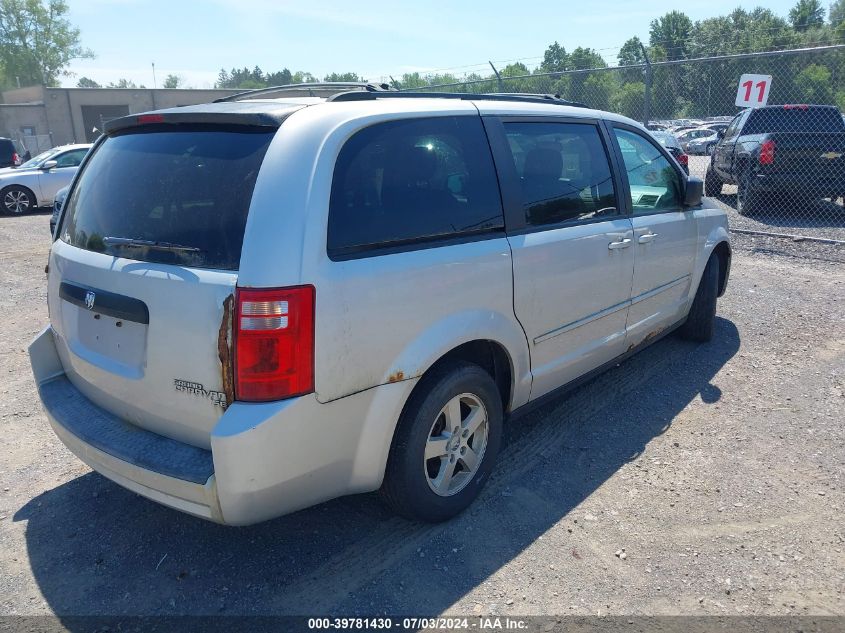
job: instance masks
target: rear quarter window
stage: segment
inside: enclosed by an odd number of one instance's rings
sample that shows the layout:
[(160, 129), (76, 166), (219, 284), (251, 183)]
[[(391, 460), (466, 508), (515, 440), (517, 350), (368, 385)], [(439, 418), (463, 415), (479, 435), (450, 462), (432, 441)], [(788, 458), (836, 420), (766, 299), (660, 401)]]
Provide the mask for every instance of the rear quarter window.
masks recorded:
[(200, 268), (236, 270), (239, 266), (245, 226), (255, 182), (274, 129), (244, 127), (181, 126), (136, 129), (110, 137), (97, 147), (84, 168), (69, 200), (59, 236), (63, 241), (83, 249), (132, 259)]
[(373, 125), (354, 134), (341, 149), (335, 167), (331, 191), (327, 241), (329, 256), (336, 257), (464, 235), (480, 234), (503, 229), (503, 217), (497, 179), (485, 133), (479, 116), (465, 117), (444, 117), (393, 121)]

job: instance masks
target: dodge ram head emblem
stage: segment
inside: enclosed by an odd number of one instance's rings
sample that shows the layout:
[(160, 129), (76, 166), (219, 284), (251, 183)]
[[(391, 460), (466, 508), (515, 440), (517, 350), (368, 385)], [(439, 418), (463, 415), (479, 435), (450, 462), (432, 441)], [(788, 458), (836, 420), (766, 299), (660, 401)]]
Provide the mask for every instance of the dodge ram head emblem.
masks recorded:
[(85, 305), (88, 310), (92, 310), (94, 307), (96, 296), (93, 291), (87, 291), (85, 297)]

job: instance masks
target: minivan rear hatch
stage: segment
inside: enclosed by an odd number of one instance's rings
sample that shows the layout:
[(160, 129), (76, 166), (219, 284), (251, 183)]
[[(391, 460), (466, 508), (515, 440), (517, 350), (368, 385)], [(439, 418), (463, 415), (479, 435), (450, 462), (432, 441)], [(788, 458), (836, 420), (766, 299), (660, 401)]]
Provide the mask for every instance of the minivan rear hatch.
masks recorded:
[(67, 200), (58, 236), (51, 252), (48, 301), (59, 354), (70, 381), (91, 400), (125, 420), (168, 437), (209, 448), (211, 430), (233, 399), (230, 351), (230, 320), (245, 228), (255, 182), (267, 149), (281, 120), (253, 115), (239, 117), (223, 111), (223, 107), (238, 109), (242, 104), (220, 104), (219, 108), (192, 114), (188, 108), (125, 118), (114, 123), (86, 160)]

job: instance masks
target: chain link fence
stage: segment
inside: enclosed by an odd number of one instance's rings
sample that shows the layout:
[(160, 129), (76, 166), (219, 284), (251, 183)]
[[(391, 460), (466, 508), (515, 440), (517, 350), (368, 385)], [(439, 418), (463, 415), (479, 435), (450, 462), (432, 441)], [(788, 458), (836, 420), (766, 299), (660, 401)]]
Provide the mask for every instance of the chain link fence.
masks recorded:
[[(706, 180), (708, 194), (728, 211), (732, 230), (783, 235), (828, 243), (845, 242), (845, 132), (841, 109), (845, 104), (845, 44), (807, 49), (774, 51), (674, 61), (654, 61), (626, 66), (504, 76), (496, 70), (487, 78), (429, 86), (425, 90), (468, 93), (548, 93), (598, 109), (620, 113), (648, 125), (653, 130), (665, 130), (677, 140), (686, 155), (690, 174)], [(739, 143), (728, 125), (741, 110), (735, 104), (740, 76), (749, 73), (772, 76), (768, 105), (808, 104), (833, 106), (823, 112), (803, 105), (780, 109), (743, 125)]]

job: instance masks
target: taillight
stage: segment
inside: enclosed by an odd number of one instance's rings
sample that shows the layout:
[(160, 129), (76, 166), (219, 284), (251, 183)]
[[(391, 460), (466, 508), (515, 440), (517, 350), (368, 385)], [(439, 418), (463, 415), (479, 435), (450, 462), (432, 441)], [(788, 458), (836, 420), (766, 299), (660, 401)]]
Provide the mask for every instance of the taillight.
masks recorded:
[(12, 156), (12, 160), (13, 164), (17, 166), (21, 164), (20, 158), (17, 152), (13, 152)]
[(760, 148), (759, 161), (759, 165), (770, 165), (774, 163), (775, 153), (775, 141), (770, 139), (763, 142)]
[(689, 157), (686, 153), (682, 153), (677, 156), (678, 161), (681, 165), (688, 166), (688, 161)]
[(235, 399), (243, 401), (271, 401), (306, 394), (314, 390), (314, 314), (315, 290), (312, 285), (277, 289), (237, 289), (234, 330), (235, 364)]

